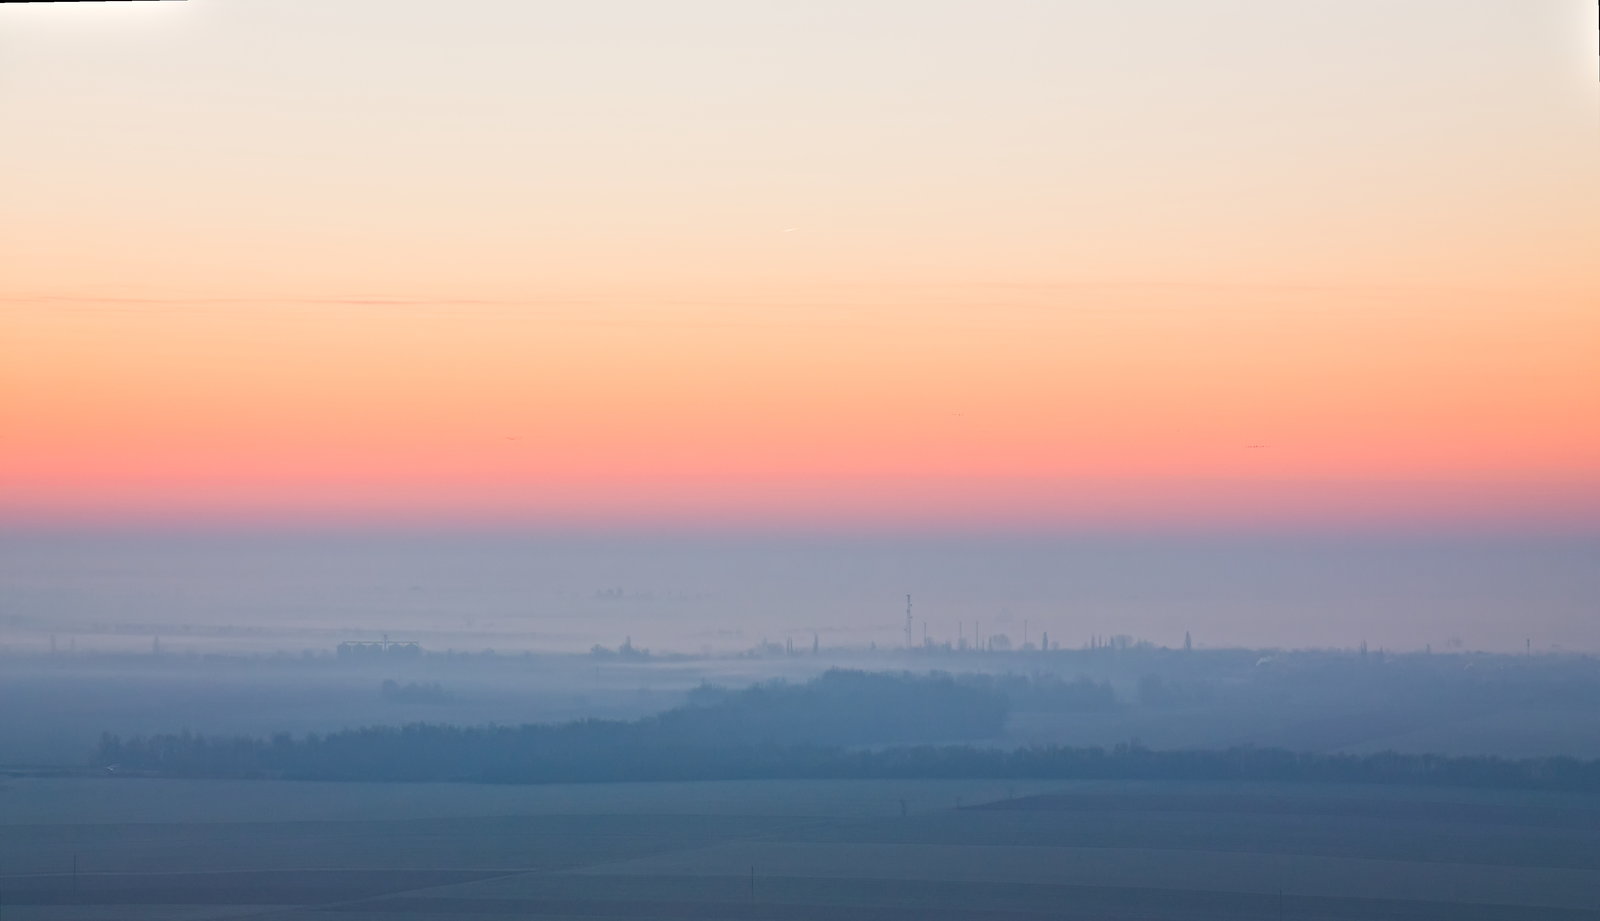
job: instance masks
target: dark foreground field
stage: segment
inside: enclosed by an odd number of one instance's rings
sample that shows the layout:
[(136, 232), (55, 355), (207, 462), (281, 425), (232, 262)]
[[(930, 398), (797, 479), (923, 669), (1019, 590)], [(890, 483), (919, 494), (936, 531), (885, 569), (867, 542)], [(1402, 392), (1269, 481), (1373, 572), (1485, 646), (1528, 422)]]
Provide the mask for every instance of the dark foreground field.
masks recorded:
[(6, 921), (250, 918), (432, 921), (499, 918), (844, 919), (1388, 919), (1470, 921), (1600, 920), (1600, 797), (1429, 789), (1120, 782), (1013, 784), (967, 781), (744, 782), (517, 787), (18, 778), (0, 782), (0, 912)]

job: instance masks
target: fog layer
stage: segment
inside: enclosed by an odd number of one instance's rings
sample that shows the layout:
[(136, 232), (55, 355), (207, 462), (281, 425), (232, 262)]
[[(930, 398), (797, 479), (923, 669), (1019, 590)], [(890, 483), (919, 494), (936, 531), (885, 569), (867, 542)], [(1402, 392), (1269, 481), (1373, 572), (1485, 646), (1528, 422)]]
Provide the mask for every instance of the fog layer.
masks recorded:
[(428, 650), (586, 651), (595, 643), (694, 653), (742, 650), (766, 641), (835, 646), (904, 645), (905, 595), (912, 594), (915, 643), (1004, 634), (1017, 645), (1046, 633), (1064, 648), (1080, 647), (1093, 636), (1124, 634), (1176, 647), (1188, 631), (1198, 647), (1354, 647), (1362, 641), (1388, 649), (1600, 650), (1600, 621), (1592, 616), (1600, 591), (1600, 541), (1593, 537), (1497, 537), (889, 536), (839, 538), (693, 534), (562, 538), (527, 534), (68, 534), (11, 532), (0, 536), (0, 652), (45, 652), (51, 641), (83, 651), (146, 651), (158, 635), (167, 652), (327, 651), (342, 640), (391, 638), (418, 641)]

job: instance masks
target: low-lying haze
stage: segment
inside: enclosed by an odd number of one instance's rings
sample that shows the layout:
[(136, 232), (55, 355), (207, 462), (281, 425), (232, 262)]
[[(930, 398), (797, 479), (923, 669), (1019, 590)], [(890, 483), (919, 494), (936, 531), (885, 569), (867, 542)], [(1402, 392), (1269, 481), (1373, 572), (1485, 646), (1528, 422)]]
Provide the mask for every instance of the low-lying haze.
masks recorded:
[(1119, 633), (1166, 646), (1181, 646), (1186, 630), (1199, 646), (1388, 648), (1577, 651), (1600, 650), (1600, 624), (1592, 615), (1600, 587), (1593, 537), (1063, 536), (779, 536), (768, 534), (544, 535), (529, 533), (11, 533), (0, 539), (0, 650), (42, 653), (51, 641), (83, 651), (148, 651), (156, 636), (167, 652), (328, 652), (340, 641), (381, 637), (418, 641), (428, 650), (573, 652), (631, 642), (661, 652), (728, 652), (767, 642), (836, 647), (904, 645), (905, 594), (913, 594), (914, 640), (940, 642), (1004, 633), (1016, 646), (1047, 633), (1065, 649)]

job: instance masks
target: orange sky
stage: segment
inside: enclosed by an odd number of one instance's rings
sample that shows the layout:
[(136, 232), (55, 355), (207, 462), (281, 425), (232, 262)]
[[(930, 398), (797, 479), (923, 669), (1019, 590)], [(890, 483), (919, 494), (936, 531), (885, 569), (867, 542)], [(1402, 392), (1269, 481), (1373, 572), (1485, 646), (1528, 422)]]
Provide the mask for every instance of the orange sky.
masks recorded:
[[(1437, 525), (1593, 527), (1600, 508), (1600, 137), (1591, 64), (1567, 33), (1587, 3), (1420, 3), (1404, 14), (1376, 4), (1238, 3), (1228, 27), (1175, 2), (1062, 10), (953, 4), (896, 32), (892, 13), (824, 3), (795, 22), (711, 3), (652, 32), (618, 31), (584, 13), (554, 13), (518, 52), (494, 28), (531, 28), (514, 6), (489, 4), (484, 21), (436, 23), (419, 3), (365, 32), (359, 15), (302, 3), (193, 3), (156, 13), (71, 11), (14, 13), (0, 95), (19, 142), (0, 152), (8, 210), (0, 244), (0, 519), (20, 522), (485, 520), (498, 522), (1113, 527)], [(304, 64), (288, 75), (266, 66), (272, 41)], [(1080, 47), (1079, 57), (1047, 54), (1051, 34)]]
[(1593, 365), (1596, 322), (1586, 303), (1440, 292), (1081, 288), (1015, 293), (975, 289), (973, 307), (865, 306), (841, 312), (807, 305), (681, 307), (647, 320), (628, 306), (50, 303), (10, 317), (6, 353), (7, 484), (10, 512), (34, 517), (98, 515), (434, 515), (542, 520), (694, 518), (855, 522), (857, 517), (1114, 524), (1212, 516), (1229, 523), (1394, 514), (1453, 518), (1524, 513), (1569, 524), (1593, 520), (1600, 482), (1600, 397)]

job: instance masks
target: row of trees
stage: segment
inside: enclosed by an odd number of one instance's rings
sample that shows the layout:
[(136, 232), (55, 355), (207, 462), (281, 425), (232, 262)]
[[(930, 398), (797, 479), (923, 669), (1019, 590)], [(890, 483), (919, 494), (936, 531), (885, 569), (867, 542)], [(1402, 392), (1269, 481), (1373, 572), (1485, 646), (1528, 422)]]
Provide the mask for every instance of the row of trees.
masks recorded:
[[(1395, 754), (1344, 755), (1243, 747), (1224, 750), (1155, 751), (1131, 744), (1110, 749), (1040, 746), (1010, 750), (953, 743), (993, 737), (1004, 727), (1008, 694), (1020, 691), (1007, 680), (835, 670), (804, 684), (770, 683), (736, 691), (705, 686), (691, 695), (690, 705), (635, 721), (580, 720), (563, 724), (467, 727), (420, 723), (397, 727), (371, 727), (324, 734), (221, 738), (189, 733), (124, 738), (104, 734), (94, 757), (97, 764), (120, 773), (186, 777), (273, 778), (367, 781), (466, 781), (522, 783), (592, 781), (706, 780), (745, 778), (1006, 778), (1285, 781), (1454, 785), (1600, 792), (1600, 761), (1554, 758), (1522, 760)], [(1100, 704), (1103, 692), (1092, 684), (1043, 685), (1038, 692), (1072, 706)]]
[[(126, 739), (104, 734), (95, 757), (99, 764), (123, 772), (142, 772), (176, 776), (276, 777), (391, 780), (480, 780), (523, 781), (715, 776), (780, 771), (783, 761), (804, 751), (829, 752), (850, 746), (961, 741), (994, 737), (1003, 730), (1007, 714), (1007, 697), (993, 686), (958, 681), (947, 674), (874, 673), (835, 669), (805, 683), (770, 682), (735, 691), (706, 685), (691, 693), (689, 705), (634, 721), (586, 719), (562, 724), (472, 727), (426, 724), (355, 729), (323, 735), (219, 738), (187, 733)], [(429, 689), (394, 685), (385, 694), (424, 693)]]
[(370, 728), (298, 738), (213, 738), (189, 733), (125, 739), (106, 734), (101, 741), (96, 761), (121, 773), (183, 777), (382, 781), (441, 781), (521, 783), (750, 779), (978, 778), (997, 779), (1108, 779), (1409, 784), (1600, 792), (1600, 761), (1560, 757), (1520, 760), (1393, 753), (1345, 755), (1243, 747), (1223, 750), (1156, 751), (1129, 744), (1110, 749), (1039, 746), (1011, 750), (963, 745), (925, 745), (862, 749), (818, 745), (745, 742), (717, 746), (647, 731), (628, 731), (629, 724), (588, 720), (551, 727), (457, 727), (425, 724)]

